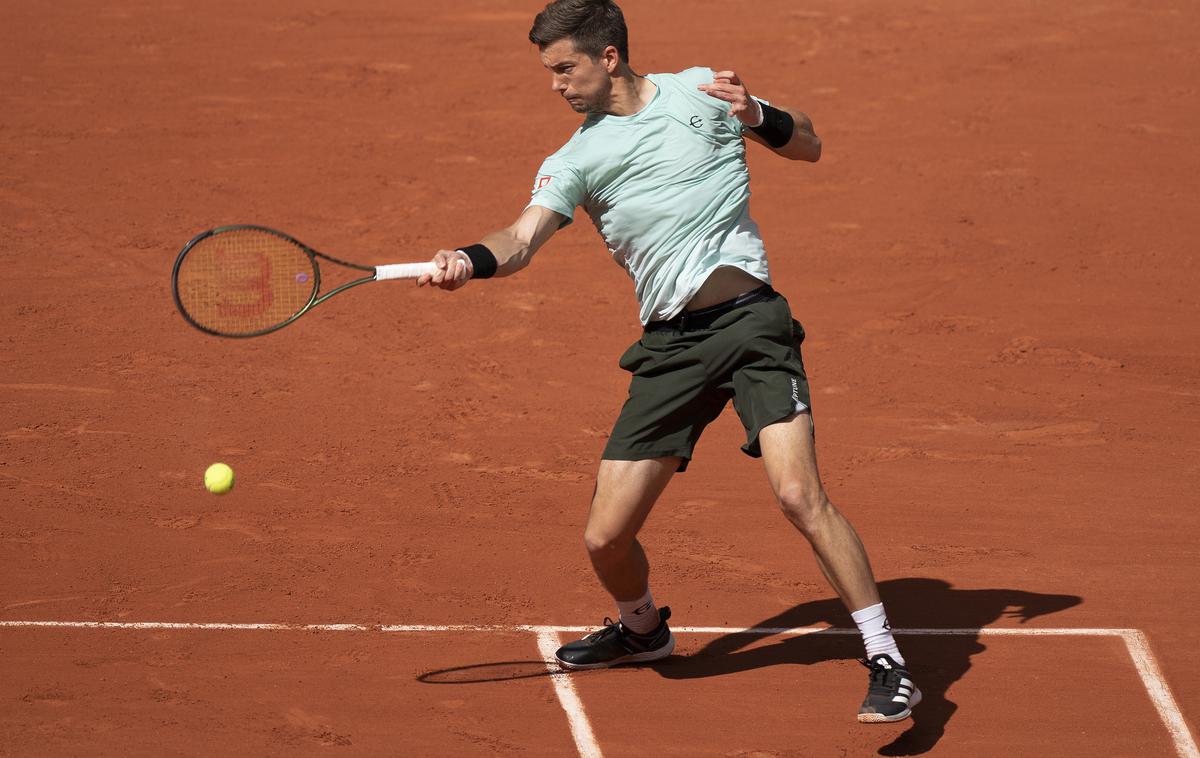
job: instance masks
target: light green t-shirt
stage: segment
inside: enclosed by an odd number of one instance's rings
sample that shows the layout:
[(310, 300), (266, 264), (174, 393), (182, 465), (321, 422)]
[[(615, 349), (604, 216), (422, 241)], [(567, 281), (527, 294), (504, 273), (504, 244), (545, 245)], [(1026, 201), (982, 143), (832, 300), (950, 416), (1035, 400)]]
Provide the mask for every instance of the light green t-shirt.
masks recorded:
[(658, 90), (640, 112), (626, 117), (591, 113), (570, 140), (543, 163), (536, 178), (530, 204), (545, 207), (572, 219), (577, 205), (585, 208), (613, 257), (633, 278), (642, 323), (670, 318), (680, 312), (716, 267), (737, 267), (770, 284), (766, 256), (757, 225), (749, 216), (749, 180), (741, 122), (728, 114), (729, 104), (699, 91), (696, 86), (713, 82), (713, 70), (695, 67), (676, 74), (648, 74)]

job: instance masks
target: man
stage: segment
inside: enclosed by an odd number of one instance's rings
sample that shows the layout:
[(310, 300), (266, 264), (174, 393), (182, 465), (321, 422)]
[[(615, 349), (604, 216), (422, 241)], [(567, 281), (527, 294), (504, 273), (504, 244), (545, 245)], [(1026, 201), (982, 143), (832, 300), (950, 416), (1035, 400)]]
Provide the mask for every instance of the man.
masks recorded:
[(529, 36), (552, 75), (552, 89), (586, 119), (572, 138), (540, 167), (530, 203), (512, 226), (486, 235), (479, 243), (435, 254), (436, 271), (417, 282), (455, 290), (471, 279), (515, 274), (582, 205), (589, 214), (616, 261), (632, 276), (645, 334), (621, 357), (620, 365), (633, 374), (630, 392), (603, 454), (584, 537), (595, 572), (618, 606), (620, 620), (556, 652), (565, 668), (586, 669), (662, 659), (674, 650), (669, 608), (656, 608), (648, 586), (649, 564), (636, 535), (674, 473), (685, 470), (700, 433), (731, 400), (747, 431), (746, 454), (763, 458), (772, 489), (786, 516), (811, 543), (818, 564), (864, 634), (871, 683), (857, 718), (865, 723), (905, 719), (921, 697), (894, 642), (864, 548), (853, 528), (826, 497), (817, 470), (808, 385), (799, 350), (804, 334), (784, 298), (771, 288), (763, 243), (748, 210), (749, 194), (744, 137), (785, 158), (816, 162), (822, 148), (808, 117), (751, 97), (736, 72), (693, 68), (677, 74), (639, 75), (630, 68), (626, 25), (613, 0), (555, 0), (537, 16)]

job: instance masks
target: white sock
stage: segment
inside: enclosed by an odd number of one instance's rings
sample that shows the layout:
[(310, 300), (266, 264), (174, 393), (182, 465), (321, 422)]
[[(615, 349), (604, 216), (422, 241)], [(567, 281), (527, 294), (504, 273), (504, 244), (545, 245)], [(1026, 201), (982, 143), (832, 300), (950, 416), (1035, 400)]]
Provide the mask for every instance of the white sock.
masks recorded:
[(639, 634), (648, 634), (656, 629), (660, 623), (660, 617), (648, 588), (643, 596), (635, 600), (629, 601), (617, 601), (620, 620), (623, 625), (632, 631)]
[(886, 654), (901, 665), (905, 665), (905, 661), (899, 651), (895, 641), (882, 602), (850, 613), (863, 637), (868, 660), (879, 654)]

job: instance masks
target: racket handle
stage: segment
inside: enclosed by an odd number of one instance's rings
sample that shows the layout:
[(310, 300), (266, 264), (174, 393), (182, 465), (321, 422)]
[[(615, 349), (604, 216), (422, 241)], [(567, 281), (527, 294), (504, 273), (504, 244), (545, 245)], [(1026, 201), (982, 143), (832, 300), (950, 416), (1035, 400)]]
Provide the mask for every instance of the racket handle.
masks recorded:
[(377, 266), (375, 270), (375, 280), (400, 279), (413, 279), (427, 273), (431, 274), (437, 269), (432, 262), (418, 263), (392, 264)]

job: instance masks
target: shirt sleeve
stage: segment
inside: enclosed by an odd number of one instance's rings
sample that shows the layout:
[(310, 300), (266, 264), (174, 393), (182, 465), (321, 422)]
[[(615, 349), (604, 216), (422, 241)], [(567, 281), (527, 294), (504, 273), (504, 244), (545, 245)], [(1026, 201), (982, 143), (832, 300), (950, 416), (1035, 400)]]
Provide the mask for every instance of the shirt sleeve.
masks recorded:
[(535, 205), (549, 209), (565, 217), (564, 227), (573, 221), (574, 209), (583, 203), (585, 196), (585, 187), (581, 177), (576, 169), (565, 161), (554, 155), (544, 161), (535, 178), (529, 205)]

